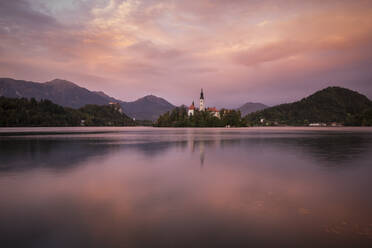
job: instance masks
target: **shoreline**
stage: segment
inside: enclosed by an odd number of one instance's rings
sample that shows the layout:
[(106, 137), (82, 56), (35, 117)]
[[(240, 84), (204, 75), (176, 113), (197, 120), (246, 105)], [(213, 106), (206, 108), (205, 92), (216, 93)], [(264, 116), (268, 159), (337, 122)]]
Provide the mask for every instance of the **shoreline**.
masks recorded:
[(73, 134), (89, 134), (112, 133), (127, 131), (129, 132), (133, 131), (144, 130), (157, 130), (161, 131), (170, 130), (196, 130), (213, 131), (211, 130), (228, 131), (276, 131), (332, 131), (355, 132), (372, 132), (372, 127), (363, 126), (337, 127), (316, 127), (298, 126), (294, 127), (290, 126), (280, 127), (232, 127), (228, 128), (222, 127), (162, 127), (140, 126), (125, 126), (117, 127), (107, 126), (105, 127), (100, 126), (96, 127), (0, 127), (0, 136), (7, 136), (11, 135), (13, 136), (30, 134), (31, 135), (35, 135), (39, 134), (43, 135), (54, 134), (64, 135)]

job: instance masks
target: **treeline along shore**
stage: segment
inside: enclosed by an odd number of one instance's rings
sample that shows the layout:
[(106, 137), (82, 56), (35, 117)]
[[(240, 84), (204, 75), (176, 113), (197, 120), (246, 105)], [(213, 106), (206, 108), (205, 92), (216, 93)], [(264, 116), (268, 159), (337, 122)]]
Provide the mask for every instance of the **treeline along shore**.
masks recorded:
[(0, 127), (18, 127), (33, 126), (37, 127), (42, 126), (131, 126), (136, 125), (134, 121), (119, 110), (117, 105), (104, 105), (100, 106), (96, 105), (87, 105), (78, 109), (76, 109), (65, 107), (55, 104), (49, 100), (42, 100), (38, 101), (33, 98), (29, 99), (23, 98), (12, 98), (0, 97)]
[(151, 125), (157, 127), (239, 127), (262, 126), (372, 126), (372, 101), (362, 94), (348, 89), (337, 87), (328, 87), (294, 103), (282, 104), (242, 116), (240, 110), (221, 109), (217, 118), (214, 112), (206, 110), (202, 111), (195, 109), (193, 115), (189, 115), (186, 106), (177, 107), (161, 115), (155, 122), (148, 120), (136, 121), (126, 115), (119, 104), (99, 105), (89, 104), (77, 109), (60, 106), (48, 100), (42, 100), (38, 101), (34, 99), (0, 97), (0, 127), (53, 126), (120, 126)]

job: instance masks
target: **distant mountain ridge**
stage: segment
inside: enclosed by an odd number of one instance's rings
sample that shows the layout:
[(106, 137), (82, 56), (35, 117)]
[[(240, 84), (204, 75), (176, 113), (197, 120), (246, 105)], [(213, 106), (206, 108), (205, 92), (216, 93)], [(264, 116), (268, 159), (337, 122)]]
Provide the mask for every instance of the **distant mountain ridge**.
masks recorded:
[(108, 95), (101, 91), (97, 92), (81, 87), (74, 83), (66, 80), (57, 79), (44, 83), (40, 83), (9, 78), (0, 78), (0, 96), (12, 98), (35, 98), (36, 100), (47, 99), (55, 103), (65, 107), (80, 108), (88, 104), (105, 105), (111, 102), (116, 102), (120, 104), (127, 115), (138, 120), (155, 120), (162, 114), (176, 107), (162, 98), (151, 95), (144, 97), (132, 102), (127, 102), (116, 99)]
[(121, 105), (128, 115), (140, 120), (156, 120), (160, 115), (169, 111), (176, 107), (164, 99), (153, 95), (148, 95), (132, 102), (121, 102)]
[(268, 106), (264, 104), (260, 103), (248, 102), (246, 103), (237, 109), (238, 110), (240, 111), (242, 116), (244, 116), (251, 113), (262, 110), (268, 108)]
[(249, 114), (246, 118), (249, 125), (307, 125), (311, 123), (332, 123), (334, 122), (345, 125), (371, 125), (370, 120), (371, 121), (370, 115), (372, 110), (372, 101), (365, 96), (355, 91), (339, 87), (328, 87), (313, 94), (299, 101), (293, 103), (283, 104), (265, 109), (254, 113)]

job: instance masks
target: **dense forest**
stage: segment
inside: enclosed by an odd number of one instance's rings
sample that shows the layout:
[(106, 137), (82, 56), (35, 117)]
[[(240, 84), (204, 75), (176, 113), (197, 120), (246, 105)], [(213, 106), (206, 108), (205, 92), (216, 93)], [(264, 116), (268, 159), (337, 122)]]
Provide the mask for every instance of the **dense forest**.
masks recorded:
[(319, 91), (308, 97), (296, 102), (288, 104), (284, 104), (269, 108), (247, 115), (245, 118), (249, 126), (270, 125), (305, 126), (313, 123), (324, 123), (326, 124), (337, 123), (341, 125), (352, 126), (372, 126), (372, 102), (365, 96), (353, 91), (339, 87), (329, 87), (320, 91)]
[(221, 118), (214, 117), (211, 111), (201, 111), (195, 110), (194, 115), (189, 117), (186, 107), (178, 107), (162, 115), (161, 115), (155, 123), (155, 126), (160, 127), (223, 127), (227, 126), (236, 127), (241, 127), (246, 126), (245, 120), (241, 118), (241, 114), (240, 111), (233, 110), (229, 110), (221, 109), (220, 114)]
[(134, 121), (124, 114), (120, 113), (116, 106), (104, 105), (105, 106), (91, 105), (87, 105), (78, 109), (74, 109), (65, 107), (55, 104), (48, 100), (35, 101), (35, 99), (17, 98), (10, 98), (0, 97), (0, 127), (40, 126), (111, 126), (131, 126), (135, 125)]

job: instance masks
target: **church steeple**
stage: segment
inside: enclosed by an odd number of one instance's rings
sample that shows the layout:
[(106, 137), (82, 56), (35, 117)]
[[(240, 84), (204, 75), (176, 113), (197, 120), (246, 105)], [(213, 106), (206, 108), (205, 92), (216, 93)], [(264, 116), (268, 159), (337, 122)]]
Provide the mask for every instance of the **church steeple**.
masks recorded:
[(200, 99), (201, 99), (205, 100), (204, 99), (203, 89), (201, 87)]
[(204, 99), (203, 89), (201, 89), (200, 98), (200, 111), (204, 111), (205, 110)]

